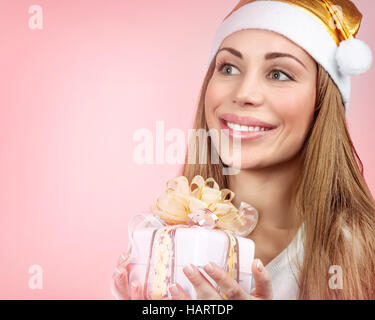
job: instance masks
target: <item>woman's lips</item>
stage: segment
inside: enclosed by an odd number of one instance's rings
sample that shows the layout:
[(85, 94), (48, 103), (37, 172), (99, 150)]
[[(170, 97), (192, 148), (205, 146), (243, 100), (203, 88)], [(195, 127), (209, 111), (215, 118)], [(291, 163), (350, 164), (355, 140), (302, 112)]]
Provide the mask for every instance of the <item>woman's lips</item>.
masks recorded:
[(233, 114), (232, 114), (227, 113), (220, 116), (220, 119), (223, 119), (229, 122), (234, 123), (241, 125), (250, 126), (257, 127), (255, 126), (263, 127), (269, 129), (273, 129), (277, 127), (277, 126), (264, 122), (252, 117), (248, 116), (240, 116)]
[(236, 131), (227, 126), (226, 122), (227, 121), (221, 118), (219, 119), (222, 129), (228, 129), (223, 131), (225, 132), (224, 133), (235, 139), (239, 139), (248, 141), (249, 140), (254, 140), (264, 136), (266, 136), (273, 133), (279, 127), (276, 127), (272, 129), (264, 131), (246, 131), (248, 132), (242, 131)]

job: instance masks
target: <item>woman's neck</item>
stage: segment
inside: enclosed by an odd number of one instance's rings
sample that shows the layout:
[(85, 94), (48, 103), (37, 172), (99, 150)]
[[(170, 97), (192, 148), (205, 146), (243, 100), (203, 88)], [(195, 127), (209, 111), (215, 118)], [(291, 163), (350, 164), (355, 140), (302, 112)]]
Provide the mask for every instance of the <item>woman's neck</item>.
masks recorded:
[(241, 169), (240, 173), (228, 176), (228, 188), (234, 192), (235, 196), (232, 202), (238, 209), (242, 200), (251, 205), (258, 210), (259, 218), (257, 229), (263, 229), (279, 231), (296, 230), (299, 226), (294, 204), (293, 203), (293, 187), (295, 186), (298, 170), (297, 160), (293, 160), (278, 165), (261, 169)]

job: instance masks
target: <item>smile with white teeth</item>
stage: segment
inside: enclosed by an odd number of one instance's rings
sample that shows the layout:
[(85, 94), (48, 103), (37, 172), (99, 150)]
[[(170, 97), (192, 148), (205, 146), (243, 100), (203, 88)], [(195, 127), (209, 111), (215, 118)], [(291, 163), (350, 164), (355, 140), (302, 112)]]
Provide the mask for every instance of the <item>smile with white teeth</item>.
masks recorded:
[(238, 124), (226, 121), (227, 126), (233, 130), (236, 131), (248, 132), (249, 131), (268, 131), (272, 129), (256, 126), (257, 127), (251, 126), (240, 125)]

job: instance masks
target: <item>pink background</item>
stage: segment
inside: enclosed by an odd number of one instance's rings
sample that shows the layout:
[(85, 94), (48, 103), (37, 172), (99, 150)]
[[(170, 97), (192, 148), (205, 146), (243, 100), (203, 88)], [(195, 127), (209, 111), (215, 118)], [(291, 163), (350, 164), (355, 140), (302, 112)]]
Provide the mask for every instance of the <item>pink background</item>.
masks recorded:
[[(166, 0), (162, 1), (146, 0), (129, 1), (111, 0), (48, 0), (28, 1), (1, 0), (0, 5), (0, 83), (1, 87), (0, 104), (0, 299), (113, 299), (109, 287), (112, 274), (118, 257), (127, 247), (127, 225), (131, 216), (147, 210), (164, 188), (166, 181), (176, 175), (179, 165), (160, 164), (148, 165), (137, 165), (132, 158), (134, 147), (139, 143), (133, 141), (133, 131), (145, 127), (154, 133), (156, 120), (165, 121), (165, 130), (176, 128), (184, 130), (191, 128), (200, 88), (207, 66), (211, 42), (218, 25), (238, 0)], [(348, 118), (351, 134), (365, 168), (365, 176), (373, 195), (375, 190), (374, 144), (375, 94), (375, 67), (366, 73), (352, 78), (352, 97)], [(354, 0), (365, 16), (358, 37), (367, 42), (375, 54), (375, 0)], [(31, 30), (28, 25), (29, 7), (36, 4), (43, 8), (43, 30)], [(30, 289), (28, 283), (31, 276), (28, 272), (31, 265), (41, 265), (43, 272), (43, 289)]]

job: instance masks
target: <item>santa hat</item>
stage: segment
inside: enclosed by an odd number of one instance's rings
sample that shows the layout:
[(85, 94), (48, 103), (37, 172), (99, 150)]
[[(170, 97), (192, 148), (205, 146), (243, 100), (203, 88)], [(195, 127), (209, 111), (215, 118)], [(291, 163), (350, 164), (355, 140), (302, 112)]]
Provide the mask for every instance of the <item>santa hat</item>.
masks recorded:
[(349, 105), (351, 86), (351, 75), (357, 75), (365, 72), (370, 68), (372, 61), (372, 52), (367, 44), (356, 38), (362, 19), (362, 14), (351, 1), (347, 0), (241, 0), (237, 5), (226, 17), (218, 29), (214, 38), (209, 61), (209, 66), (225, 38), (237, 31), (245, 29), (262, 29), (276, 32), (286, 37), (304, 49), (327, 71), (340, 91), (345, 108), (346, 113)]

